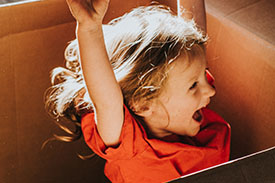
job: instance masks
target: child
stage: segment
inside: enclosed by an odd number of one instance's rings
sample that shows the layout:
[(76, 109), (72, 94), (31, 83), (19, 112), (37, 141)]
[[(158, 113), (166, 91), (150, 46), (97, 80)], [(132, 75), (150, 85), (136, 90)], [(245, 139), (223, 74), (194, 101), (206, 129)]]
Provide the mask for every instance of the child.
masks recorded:
[(64, 116), (76, 122), (77, 130), (75, 134), (67, 129), (63, 128), (72, 134), (72, 138), (62, 138), (66, 141), (74, 140), (80, 137), (82, 132), (89, 147), (97, 154), (106, 160), (105, 171), (106, 176), (113, 182), (164, 182), (229, 160), (230, 127), (222, 118), (212, 111), (206, 108), (215, 92), (214, 87), (208, 83), (212, 78), (207, 69), (203, 44), (207, 38), (199, 31), (194, 22), (174, 15), (164, 6), (158, 6), (140, 7), (102, 27), (102, 21), (108, 6), (108, 0), (67, 0), (70, 9), (77, 22), (77, 40), (71, 42), (66, 51), (67, 68), (58, 68), (53, 71), (52, 76), (53, 87), (48, 91), (46, 104), (50, 113), (57, 117)]

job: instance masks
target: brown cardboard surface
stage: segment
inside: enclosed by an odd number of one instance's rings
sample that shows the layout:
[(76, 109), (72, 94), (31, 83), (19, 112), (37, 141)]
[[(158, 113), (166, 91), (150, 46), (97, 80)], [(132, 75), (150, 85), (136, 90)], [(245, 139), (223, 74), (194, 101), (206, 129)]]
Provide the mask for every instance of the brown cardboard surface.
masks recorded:
[(135, 0), (127, 1), (127, 3), (124, 2), (126, 1), (116, 0), (111, 0), (109, 6), (109, 7), (104, 19), (104, 23), (108, 23), (111, 20), (118, 17), (123, 15), (124, 13), (128, 12), (133, 8), (140, 6), (149, 5), (151, 2), (151, 0)]
[[(5, 47), (1, 46), (0, 53), (0, 61), (1, 65), (0, 70), (1, 92), (0, 103), (1, 101), (0, 110), (0, 125), (1, 133), (0, 131), (1, 136), (0, 141), (1, 146), (0, 151), (0, 162), (1, 166), (0, 172), (0, 177), (4, 177), (4, 180), (9, 179), (14, 182), (14, 175), (12, 172), (16, 171), (17, 159), (17, 137), (11, 132), (15, 132), (17, 129), (16, 116), (14, 115), (15, 107), (15, 98), (13, 97), (15, 93), (13, 79), (14, 81), (13, 71), (13, 67), (12, 63), (10, 59), (10, 55), (4, 55), (10, 52), (9, 47)], [(7, 38), (0, 40), (0, 45), (4, 45), (7, 44), (8, 40)], [(5, 167), (1, 167), (4, 165), (6, 165)]]
[(208, 12), (212, 12), (215, 11), (215, 13), (219, 13), (221, 17), (222, 16), (226, 16), (232, 14), (232, 13), (237, 11), (243, 8), (250, 6), (250, 5), (260, 1), (262, 0), (229, 0), (231, 1), (225, 0), (206, 0), (205, 3), (206, 3), (206, 7)]
[(231, 14), (230, 14), (229, 18), (238, 24), (243, 26), (246, 29), (252, 32), (258, 36), (259, 37), (269, 42), (274, 45), (275, 43), (275, 32), (274, 34), (275, 28), (274, 20), (275, 18), (275, 1), (273, 0), (263, 0), (258, 2), (244, 8)]
[[(97, 159), (96, 167), (91, 161), (83, 161), (76, 157), (76, 152), (81, 153), (88, 154), (92, 152), (82, 143), (74, 144), (56, 143), (52, 143), (41, 150), (41, 144), (55, 132), (60, 132), (44, 110), (43, 97), (44, 91), (50, 85), (49, 80), (49, 70), (64, 63), (63, 52), (68, 41), (74, 38), (75, 23), (68, 20), (73, 20), (68, 11), (63, 1), (58, 0), (54, 1), (48, 0), (48, 1), (23, 4), (17, 6), (5, 7), (0, 8), (0, 15), (5, 18), (0, 19), (1, 32), (0, 43), (0, 58), (1, 66), (0, 78), (2, 86), (1, 91), (0, 124), (1, 128), (0, 135), (0, 182), (10, 183), (21, 182), (68, 182), (72, 181), (79, 182), (88, 182), (84, 180), (89, 176), (95, 177), (94, 181), (100, 181), (103, 176), (102, 168), (104, 161)], [(79, 171), (79, 169), (85, 170), (87, 169), (92, 171)], [(77, 171), (79, 176), (73, 176)], [(63, 18), (64, 12), (68, 14)], [(62, 8), (63, 13), (58, 9)]]
[(232, 126), (232, 158), (238, 157), (270, 147), (274, 145), (275, 139), (274, 133), (275, 129), (274, 121), (275, 115), (275, 108), (274, 104), (275, 98), (274, 92), (275, 88), (273, 84), (275, 77), (274, 67), (275, 57), (275, 47), (264, 40), (228, 19), (225, 18), (217, 19), (208, 13), (209, 33), (214, 32), (215, 36), (211, 37), (211, 40), (208, 46), (208, 61), (211, 69), (216, 77), (216, 81), (217, 93), (212, 102), (211, 106), (228, 121)]
[(1, 25), (0, 34), (0, 38), (11, 34), (33, 30), (44, 28), (50, 26), (54, 26), (56, 25), (73, 21), (73, 19), (66, 5), (65, 1), (61, 0), (57, 1), (58, 0), (46, 0), (42, 1), (36, 1), (29, 3), (25, 3), (11, 6), (1, 7), (0, 15), (1, 19), (0, 20)]
[(206, 10), (211, 14), (219, 17), (219, 18), (223, 17), (229, 19), (233, 22), (235, 22), (238, 26), (243, 27), (254, 34), (268, 42), (274, 45), (275, 43), (275, 33), (274, 35), (275, 26), (274, 22), (275, 16), (274, 7), (275, 9), (275, 1), (271, 0), (234, 0), (230, 1), (222, 0), (210, 0), (206, 1)]

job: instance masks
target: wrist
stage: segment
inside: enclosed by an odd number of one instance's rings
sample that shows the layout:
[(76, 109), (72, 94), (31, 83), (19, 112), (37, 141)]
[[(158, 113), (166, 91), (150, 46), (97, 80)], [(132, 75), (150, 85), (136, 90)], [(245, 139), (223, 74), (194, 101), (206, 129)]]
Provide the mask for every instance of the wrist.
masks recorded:
[(76, 32), (78, 33), (79, 32), (90, 32), (90, 33), (102, 31), (102, 23), (94, 23), (96, 22), (90, 23), (81, 23), (77, 22)]
[(76, 30), (76, 36), (78, 40), (90, 40), (90, 41), (92, 40), (97, 42), (98, 40), (103, 38), (103, 34), (102, 25), (94, 26), (96, 25), (92, 26), (87, 26), (79, 25), (78, 23)]

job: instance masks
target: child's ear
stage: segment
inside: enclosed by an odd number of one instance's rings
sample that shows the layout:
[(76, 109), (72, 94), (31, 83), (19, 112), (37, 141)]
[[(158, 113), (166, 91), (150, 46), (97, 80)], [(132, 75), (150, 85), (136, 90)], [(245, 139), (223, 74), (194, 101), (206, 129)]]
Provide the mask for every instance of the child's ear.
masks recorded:
[(143, 117), (147, 117), (151, 115), (152, 113), (152, 103), (150, 102), (143, 102), (139, 101), (141, 102), (136, 102), (132, 104), (131, 109), (136, 115)]

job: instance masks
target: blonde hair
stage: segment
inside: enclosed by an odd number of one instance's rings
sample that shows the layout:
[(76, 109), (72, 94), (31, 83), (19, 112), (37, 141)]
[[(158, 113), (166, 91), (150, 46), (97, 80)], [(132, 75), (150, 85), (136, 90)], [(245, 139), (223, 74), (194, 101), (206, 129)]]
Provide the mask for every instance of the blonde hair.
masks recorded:
[[(148, 101), (157, 97), (160, 93), (167, 79), (170, 64), (181, 54), (185, 54), (188, 58), (187, 61), (191, 61), (193, 57), (203, 54), (203, 44), (206, 40), (206, 36), (196, 26), (193, 20), (188, 20), (177, 16), (172, 13), (169, 8), (161, 5), (154, 5), (146, 7), (140, 7), (135, 9), (119, 18), (112, 21), (107, 25), (103, 26), (105, 41), (107, 52), (117, 80), (121, 87), (126, 105), (131, 108), (134, 103)], [(66, 141), (73, 141), (81, 137), (80, 119), (83, 114), (93, 111), (93, 105), (86, 90), (79, 61), (80, 60), (77, 40), (73, 40), (65, 50), (66, 68), (60, 67), (53, 69), (51, 76), (51, 81), (53, 86), (48, 89), (45, 94), (45, 106), (50, 115), (55, 118), (64, 117), (75, 122), (76, 129), (74, 133), (60, 124), (61, 128), (71, 134), (71, 136), (65, 137), (61, 137), (55, 136), (56, 139)], [(81, 95), (78, 94), (82, 91)]]

